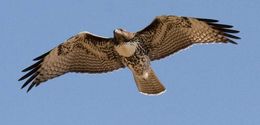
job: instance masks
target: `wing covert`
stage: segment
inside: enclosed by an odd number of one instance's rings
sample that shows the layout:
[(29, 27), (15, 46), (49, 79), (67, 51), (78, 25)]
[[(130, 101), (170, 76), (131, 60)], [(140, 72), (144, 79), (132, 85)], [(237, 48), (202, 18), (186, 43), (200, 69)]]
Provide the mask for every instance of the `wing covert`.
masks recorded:
[(148, 54), (151, 60), (155, 60), (163, 58), (177, 52), (190, 46), (194, 44), (201, 43), (228, 43), (238, 44), (231, 39), (241, 39), (238, 37), (231, 34), (240, 32), (231, 28), (234, 26), (222, 24), (217, 24), (218, 20), (211, 19), (195, 18), (188, 17), (168, 16), (157, 16), (152, 22), (152, 23), (142, 30), (136, 33), (135, 39), (138, 39), (143, 42), (144, 48), (148, 49)]
[(30, 85), (27, 91), (30, 91), (32, 87), (37, 86), (41, 83), (48, 80), (59, 76), (64, 74), (68, 72), (93, 73), (101, 73), (108, 72), (124, 67), (124, 66), (119, 59), (117, 54), (114, 50), (113, 46), (112, 38), (105, 38), (93, 35), (89, 33), (85, 32), (84, 33), (80, 33), (70, 38), (66, 41), (48, 52), (34, 59), (34, 61), (38, 61), (36, 63), (24, 69), (22, 72), (29, 72), (19, 79), (19, 81), (28, 78), (26, 82), (23, 84), (22, 89), (29, 84)]

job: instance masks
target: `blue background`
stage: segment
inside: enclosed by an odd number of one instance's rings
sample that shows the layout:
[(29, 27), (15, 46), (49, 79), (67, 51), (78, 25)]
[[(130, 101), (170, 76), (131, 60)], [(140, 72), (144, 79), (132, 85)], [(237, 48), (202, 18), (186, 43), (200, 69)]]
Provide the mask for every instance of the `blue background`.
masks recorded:
[[(0, 55), (0, 80), (0, 125), (29, 125), (33, 124), (42, 125), (133, 125), (217, 125), (260, 125), (260, 53), (259, 49), (260, 43), (259, 35), (260, 31), (259, 23), (260, 1), (254, 0), (160, 0), (132, 0), (126, 1), (118, 0), (100, 1), (91, 2), (84, 0), (65, 0), (61, 1), (49, 0), (0, 0), (0, 32), (1, 36)], [(237, 34), (243, 39), (237, 41), (239, 45), (228, 44), (198, 45), (169, 57), (152, 63), (153, 67), (161, 81), (167, 88), (167, 92), (161, 96), (154, 97), (144, 96), (138, 92), (131, 73), (128, 69), (122, 69), (111, 73), (94, 75), (70, 73), (44, 83), (27, 94), (25, 90), (20, 89), (23, 82), (17, 82), (18, 78), (22, 76), (21, 70), (33, 63), (32, 59), (56, 46), (71, 36), (81, 31), (87, 31), (104, 36), (111, 37), (114, 29), (120, 27), (132, 31), (137, 31), (148, 25), (157, 15), (165, 14), (218, 19), (223, 23), (234, 25), (241, 33)]]

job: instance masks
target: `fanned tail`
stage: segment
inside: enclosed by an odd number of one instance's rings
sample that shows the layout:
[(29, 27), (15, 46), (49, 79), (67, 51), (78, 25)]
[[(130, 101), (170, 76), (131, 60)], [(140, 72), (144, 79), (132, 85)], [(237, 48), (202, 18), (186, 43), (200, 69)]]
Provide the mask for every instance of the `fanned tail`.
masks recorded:
[(152, 69), (150, 69), (148, 75), (148, 77), (146, 78), (142, 77), (144, 76), (139, 76), (134, 73), (133, 74), (136, 84), (140, 93), (147, 95), (159, 95), (165, 92), (166, 90), (165, 88), (161, 83), (157, 77)]

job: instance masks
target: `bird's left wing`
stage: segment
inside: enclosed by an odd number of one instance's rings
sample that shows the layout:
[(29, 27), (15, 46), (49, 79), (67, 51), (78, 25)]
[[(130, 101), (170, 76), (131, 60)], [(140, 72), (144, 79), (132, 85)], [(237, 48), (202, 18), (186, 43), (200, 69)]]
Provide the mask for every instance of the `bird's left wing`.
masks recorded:
[(19, 79), (19, 81), (28, 78), (26, 82), (23, 84), (22, 89), (29, 84), (30, 85), (27, 91), (30, 91), (32, 87), (37, 86), (41, 83), (48, 80), (64, 74), (68, 72), (94, 73), (110, 72), (111, 71), (124, 67), (124, 66), (118, 58), (118, 54), (114, 51), (114, 47), (113, 43), (112, 38), (105, 38), (93, 35), (87, 32), (83, 32), (76, 35), (72, 37), (63, 43), (56, 47), (50, 51), (34, 59), (34, 61), (38, 61), (36, 63), (23, 70), (23, 72), (29, 72)]
[(238, 37), (231, 34), (240, 32), (239, 31), (231, 29), (234, 26), (222, 24), (217, 24), (218, 20), (186, 17), (172, 16), (159, 16), (154, 19), (152, 23), (142, 30), (137, 32), (134, 39), (137, 39), (143, 43), (143, 47), (148, 51), (148, 55), (152, 61), (153, 60), (160, 59), (170, 55), (188, 47), (191, 45), (198, 43), (232, 43), (237, 44), (231, 39), (241, 39)]

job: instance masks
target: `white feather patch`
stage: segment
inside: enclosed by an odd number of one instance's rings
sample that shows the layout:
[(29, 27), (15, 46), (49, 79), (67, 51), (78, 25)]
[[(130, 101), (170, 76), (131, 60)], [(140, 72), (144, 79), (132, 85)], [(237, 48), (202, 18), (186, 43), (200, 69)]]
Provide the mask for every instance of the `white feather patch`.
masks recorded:
[(77, 34), (89, 34), (97, 37), (106, 38), (110, 38), (108, 37), (97, 35), (87, 31), (82, 31)]
[(143, 78), (146, 79), (148, 79), (149, 75), (149, 73), (148, 72), (144, 72), (143, 74)]
[(140, 93), (147, 96), (157, 96), (161, 95), (166, 92), (166, 88), (165, 90), (159, 93), (155, 94), (151, 94), (140, 92), (138, 93)]

